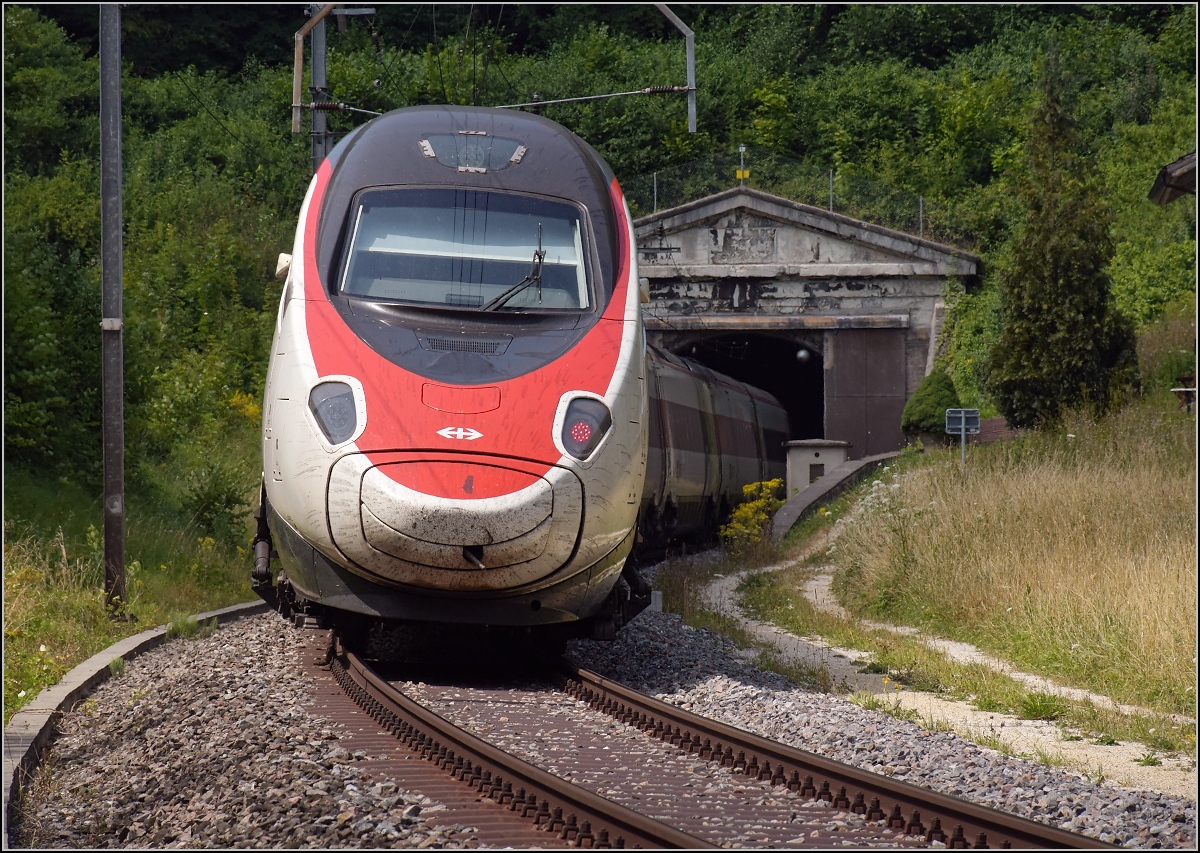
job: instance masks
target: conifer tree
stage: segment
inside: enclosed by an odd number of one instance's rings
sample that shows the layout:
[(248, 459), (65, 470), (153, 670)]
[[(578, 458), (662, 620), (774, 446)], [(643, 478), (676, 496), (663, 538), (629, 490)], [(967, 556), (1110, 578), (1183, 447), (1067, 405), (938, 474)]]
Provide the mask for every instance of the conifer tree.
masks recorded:
[(989, 357), (988, 383), (995, 403), (1012, 427), (1028, 427), (1054, 422), (1066, 409), (1087, 403), (1102, 411), (1122, 389), (1136, 381), (1136, 353), (1132, 325), (1116, 311), (1111, 301), (1107, 268), (1114, 250), (1109, 234), (1111, 216), (1089, 158), (1083, 154), (1074, 122), (1062, 103), (1060, 75), (1052, 55), (1042, 61), (1039, 77), (1040, 102), (1034, 111), (1026, 148), (1025, 167), (1017, 182), (1027, 218), (1014, 237), (1011, 257), (1000, 274), (1002, 332)]

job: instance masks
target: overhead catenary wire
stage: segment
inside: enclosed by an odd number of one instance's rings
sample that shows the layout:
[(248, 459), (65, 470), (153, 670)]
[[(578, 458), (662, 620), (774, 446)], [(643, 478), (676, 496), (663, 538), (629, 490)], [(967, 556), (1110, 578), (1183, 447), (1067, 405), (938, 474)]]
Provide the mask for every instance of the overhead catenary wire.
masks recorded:
[[(468, 21), (464, 38), (464, 44), (460, 54), (464, 62), (467, 49), (469, 43), (472, 58), (471, 67), (471, 77), (470, 96), (472, 105), (478, 105), (475, 101), (476, 93), (476, 39), (472, 31), (474, 4), (471, 4), (468, 14)], [(465, 96), (462, 102), (466, 102)]]
[(693, 91), (687, 86), (652, 86), (640, 90), (549, 100), (542, 100), (516, 104), (499, 105), (495, 108), (515, 108), (541, 106), (594, 100), (635, 95), (667, 94)]
[(409, 26), (399, 44), (393, 48), (391, 57), (383, 70), (381, 77), (381, 81), (391, 82), (391, 71), (396, 59), (400, 56), (416, 22), (422, 13), (422, 8), (418, 6)]
[(499, 33), (500, 29), (500, 23), (505, 6), (501, 3), (495, 27), (485, 46), (483, 70), (483, 78), (481, 88), (486, 94), (487, 88), (488, 70), (489, 60), (493, 54), (493, 47), (495, 39), (495, 35)]
[(497, 71), (507, 86), (510, 92), (514, 94), (518, 92), (504, 72), (502, 64), (498, 61), (494, 64)]

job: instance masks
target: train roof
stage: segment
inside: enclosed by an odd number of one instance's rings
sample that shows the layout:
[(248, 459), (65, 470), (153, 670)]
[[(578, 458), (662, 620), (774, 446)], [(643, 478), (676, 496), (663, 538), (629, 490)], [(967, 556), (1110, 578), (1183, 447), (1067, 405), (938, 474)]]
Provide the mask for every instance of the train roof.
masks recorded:
[[(577, 202), (587, 210), (599, 246), (615, 247), (616, 218), (625, 212), (613, 210), (609, 188), (614, 176), (602, 157), (580, 137), (561, 125), (537, 115), (509, 109), (439, 105), (412, 107), (391, 111), (366, 123), (343, 139), (328, 157), (332, 171), (321, 212), (318, 264), (331, 277), (338, 243), (354, 194), (369, 187), (426, 186), (532, 193)], [(616, 261), (615, 252), (599, 251), (603, 279), (611, 281)], [(462, 158), (463, 144), (470, 143), (475, 156)]]

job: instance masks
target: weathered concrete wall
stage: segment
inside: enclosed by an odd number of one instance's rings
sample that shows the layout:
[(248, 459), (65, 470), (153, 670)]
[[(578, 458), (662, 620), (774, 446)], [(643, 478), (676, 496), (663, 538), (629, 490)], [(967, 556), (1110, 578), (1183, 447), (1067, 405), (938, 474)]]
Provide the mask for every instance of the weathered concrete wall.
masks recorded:
[(978, 270), (978, 259), (958, 250), (746, 188), (737, 188), (636, 221), (640, 275), (650, 280), (650, 303), (643, 310), (651, 341), (677, 352), (704, 337), (735, 333), (783, 335), (817, 352), (825, 363), (825, 438), (854, 441), (853, 458), (895, 449), (904, 444), (899, 429), (899, 413), (930, 367), (936, 314), (948, 284), (955, 286)]

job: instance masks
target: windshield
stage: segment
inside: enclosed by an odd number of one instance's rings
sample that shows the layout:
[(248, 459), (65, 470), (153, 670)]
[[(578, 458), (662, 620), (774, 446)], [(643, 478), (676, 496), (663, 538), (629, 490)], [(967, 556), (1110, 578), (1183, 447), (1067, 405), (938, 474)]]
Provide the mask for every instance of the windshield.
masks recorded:
[(570, 204), (497, 192), (444, 189), (389, 189), (361, 192), (353, 208), (353, 226), (340, 289), (344, 294), (396, 302), (476, 309), (491, 305), (491, 310), (581, 310), (590, 307), (580, 210)]

